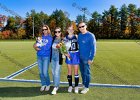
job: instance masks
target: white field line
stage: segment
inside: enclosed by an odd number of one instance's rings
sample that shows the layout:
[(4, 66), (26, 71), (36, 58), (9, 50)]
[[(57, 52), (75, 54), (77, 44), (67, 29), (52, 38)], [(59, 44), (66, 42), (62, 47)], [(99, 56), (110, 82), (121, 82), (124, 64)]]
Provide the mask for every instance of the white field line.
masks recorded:
[[(114, 88), (139, 88), (140, 90), (140, 85), (127, 85), (113, 84), (109, 84), (95, 83), (90, 83), (90, 87), (101, 87)], [(40, 80), (32, 80), (18, 79), (10, 79), (0, 78), (0, 81), (13, 82), (21, 82), (34, 83), (39, 83), (40, 85)], [(64, 82), (60, 81), (60, 84), (63, 85), (68, 85), (68, 82)], [(51, 80), (51, 85), (53, 83)], [(81, 85), (81, 83), (78, 84)]]
[(16, 72), (10, 75), (5, 77), (5, 79), (11, 79), (26, 71), (32, 68), (37, 65), (37, 62), (36, 62), (32, 64)]

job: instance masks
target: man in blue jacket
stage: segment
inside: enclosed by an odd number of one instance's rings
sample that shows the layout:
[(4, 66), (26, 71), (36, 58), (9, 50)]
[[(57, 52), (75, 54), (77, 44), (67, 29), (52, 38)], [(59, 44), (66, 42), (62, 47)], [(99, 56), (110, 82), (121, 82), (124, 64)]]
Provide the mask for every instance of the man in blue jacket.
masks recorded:
[(91, 77), (90, 72), (90, 66), (93, 61), (93, 59), (96, 53), (96, 40), (94, 34), (89, 32), (89, 30), (88, 32), (86, 28), (88, 27), (87, 26), (84, 22), (80, 22), (78, 25), (78, 27), (80, 31), (79, 35), (78, 36), (79, 51), (80, 55), (80, 68), (82, 79), (82, 84), (84, 85), (84, 89), (80, 92), (83, 94), (87, 93), (89, 90), (89, 85)]

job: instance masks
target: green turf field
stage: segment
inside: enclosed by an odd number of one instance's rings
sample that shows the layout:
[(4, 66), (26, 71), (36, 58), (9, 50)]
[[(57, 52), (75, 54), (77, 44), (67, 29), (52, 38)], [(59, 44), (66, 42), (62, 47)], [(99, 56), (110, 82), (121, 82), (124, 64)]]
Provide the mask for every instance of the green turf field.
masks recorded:
[[(105, 40), (99, 40), (97, 43), (97, 53), (93, 63), (91, 67), (91, 74), (92, 78), (91, 81), (92, 83), (113, 84), (138, 85), (140, 85), (140, 44), (135, 41), (126, 41), (121, 40), (117, 41), (109, 40), (111, 41)], [(5, 82), (1, 82), (0, 80), (0, 100), (140, 100), (140, 89), (124, 88), (111, 88), (95, 87), (91, 87), (89, 92), (85, 95), (72, 93), (67, 93), (67, 85), (63, 86), (64, 85), (61, 85), (57, 95), (50, 95), (52, 88), (49, 92), (45, 92), (41, 93), (39, 90), (40, 86), (40, 84), (32, 83), (27, 83)], [(27, 66), (36, 62), (36, 53), (32, 46), (34, 42), (32, 41), (0, 41), (0, 78), (3, 78)], [(15, 79), (39, 80), (37, 65), (31, 69), (15, 77)], [(67, 81), (66, 77), (67, 73), (67, 68), (65, 64), (63, 64), (61, 74), (61, 81)], [(50, 78), (51, 76), (51, 71), (50, 72)], [(81, 78), (80, 81), (81, 83)], [(51, 66), (50, 69), (51, 70)]]

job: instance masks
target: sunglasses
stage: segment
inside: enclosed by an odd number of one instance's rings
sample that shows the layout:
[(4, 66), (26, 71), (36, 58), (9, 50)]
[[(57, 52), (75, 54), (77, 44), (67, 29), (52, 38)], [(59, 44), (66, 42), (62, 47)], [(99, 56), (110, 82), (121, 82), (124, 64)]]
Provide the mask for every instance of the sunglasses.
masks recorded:
[(54, 33), (61, 33), (61, 31), (54, 31)]
[(47, 30), (49, 29), (42, 29), (42, 31)]
[(83, 26), (79, 26), (79, 28), (84, 28), (85, 26), (84, 24)]

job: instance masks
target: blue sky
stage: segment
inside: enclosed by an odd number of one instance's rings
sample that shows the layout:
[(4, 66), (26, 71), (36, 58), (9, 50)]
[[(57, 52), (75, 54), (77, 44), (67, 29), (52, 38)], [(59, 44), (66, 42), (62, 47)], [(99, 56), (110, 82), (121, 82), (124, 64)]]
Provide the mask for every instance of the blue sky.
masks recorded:
[[(75, 20), (77, 15), (82, 14), (84, 13), (78, 9), (78, 7), (82, 7), (80, 8), (86, 7), (90, 13), (93, 13), (95, 11), (99, 12), (101, 15), (104, 10), (108, 10), (109, 9), (111, 5), (115, 5), (118, 9), (124, 4), (128, 5), (128, 4), (132, 3), (136, 5), (138, 9), (140, 6), (140, 0), (0, 0), (0, 14), (13, 16), (10, 13), (5, 11), (1, 6), (3, 5), (7, 7), (9, 9), (15, 12), (19, 15), (23, 17), (26, 17), (26, 13), (32, 11), (30, 10), (35, 9), (37, 13), (38, 12), (43, 11), (43, 12), (49, 14), (47, 15), (53, 14), (51, 13), (57, 9), (59, 10), (60, 9), (64, 11), (69, 13), (69, 16), (68, 16), (71, 20)], [(90, 15), (86, 15), (86, 16), (88, 19), (92, 17), (88, 16)], [(74, 5), (76, 6), (73, 6)]]

